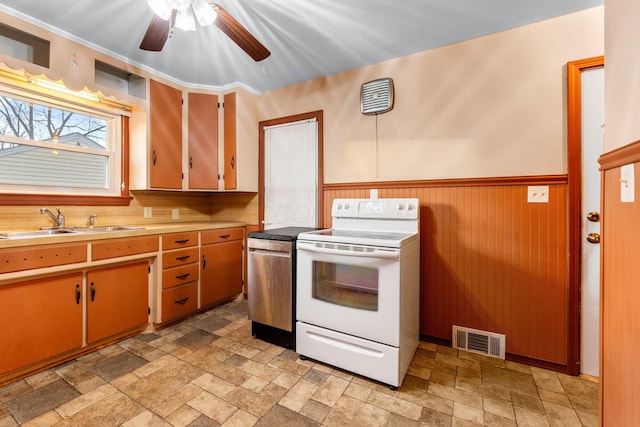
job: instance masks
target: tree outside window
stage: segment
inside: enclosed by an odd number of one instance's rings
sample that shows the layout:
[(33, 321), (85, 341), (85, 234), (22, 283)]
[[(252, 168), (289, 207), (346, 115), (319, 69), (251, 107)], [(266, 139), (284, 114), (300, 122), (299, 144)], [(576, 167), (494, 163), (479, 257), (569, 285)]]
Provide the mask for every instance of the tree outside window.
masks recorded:
[(110, 121), (114, 118), (44, 103), (0, 94), (0, 185), (4, 187), (9, 186), (40, 186), (83, 189), (110, 189), (110, 163), (114, 161), (115, 150), (110, 145)]

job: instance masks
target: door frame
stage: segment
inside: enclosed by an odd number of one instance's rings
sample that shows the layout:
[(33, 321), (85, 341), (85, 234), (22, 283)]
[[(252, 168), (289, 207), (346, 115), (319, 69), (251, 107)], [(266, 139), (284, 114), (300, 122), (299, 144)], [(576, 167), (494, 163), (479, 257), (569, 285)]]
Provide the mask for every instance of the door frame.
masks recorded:
[(567, 374), (580, 375), (581, 328), (580, 315), (581, 296), (582, 238), (582, 142), (581, 97), (581, 73), (588, 69), (604, 66), (604, 55), (580, 60), (567, 62), (567, 134), (568, 206), (569, 294)]
[(259, 222), (258, 226), (260, 230), (264, 229), (265, 188), (264, 170), (265, 150), (264, 131), (266, 126), (267, 127), (306, 120), (311, 120), (315, 119), (317, 122), (317, 227), (323, 228), (323, 216), (324, 207), (323, 203), (324, 199), (323, 195), (324, 191), (323, 166), (323, 110), (316, 111), (278, 118), (259, 122), (259, 185), (258, 192), (259, 214)]

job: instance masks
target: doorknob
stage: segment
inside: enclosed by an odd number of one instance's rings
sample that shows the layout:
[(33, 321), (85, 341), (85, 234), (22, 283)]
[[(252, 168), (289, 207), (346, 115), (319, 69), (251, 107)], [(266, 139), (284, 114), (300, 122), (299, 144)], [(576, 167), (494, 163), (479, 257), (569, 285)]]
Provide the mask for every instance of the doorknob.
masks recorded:
[(595, 243), (600, 243), (600, 234), (598, 233), (589, 233), (587, 236), (586, 240), (590, 243), (597, 244)]
[(597, 212), (592, 211), (587, 214), (587, 219), (592, 222), (598, 222), (600, 218), (600, 214)]

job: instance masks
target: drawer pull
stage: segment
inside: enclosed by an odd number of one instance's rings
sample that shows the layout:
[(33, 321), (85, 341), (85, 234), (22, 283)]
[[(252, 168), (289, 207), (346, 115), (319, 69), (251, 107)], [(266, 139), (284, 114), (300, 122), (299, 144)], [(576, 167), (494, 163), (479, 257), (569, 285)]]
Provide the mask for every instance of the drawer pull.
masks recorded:
[(76, 284), (76, 304), (80, 304), (81, 295), (80, 286), (79, 284)]
[(187, 256), (176, 257), (176, 260), (180, 261), (184, 261), (190, 258), (190, 255), (185, 255)]
[(225, 239), (230, 237), (230, 234), (224, 234), (226, 235), (222, 235), (219, 237)]
[(174, 301), (175, 304), (184, 305), (189, 299), (189, 297), (185, 297), (185, 298), (178, 300)]
[(91, 282), (91, 299), (92, 303), (94, 301), (96, 292), (95, 287), (95, 283), (93, 282)]
[(178, 244), (182, 244), (186, 243), (190, 241), (190, 239), (184, 239), (180, 240), (176, 240), (175, 243)]
[(202, 255), (202, 269), (204, 270), (206, 267), (206, 256), (204, 255)]
[(190, 276), (190, 273), (186, 273), (181, 275), (175, 276), (176, 279), (183, 280)]

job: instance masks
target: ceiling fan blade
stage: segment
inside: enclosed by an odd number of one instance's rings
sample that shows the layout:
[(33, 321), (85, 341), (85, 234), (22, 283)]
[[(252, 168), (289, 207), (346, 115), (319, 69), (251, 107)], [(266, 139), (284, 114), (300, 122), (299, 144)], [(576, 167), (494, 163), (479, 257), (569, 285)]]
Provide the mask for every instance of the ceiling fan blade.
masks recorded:
[(244, 27), (224, 9), (215, 3), (210, 3), (217, 15), (217, 18), (214, 22), (215, 25), (257, 62), (264, 60), (272, 53), (260, 42)]
[(174, 9), (170, 18), (167, 20), (162, 19), (154, 14), (140, 45), (140, 49), (150, 51), (155, 51), (157, 52), (162, 50), (168, 38), (173, 27), (177, 11)]

